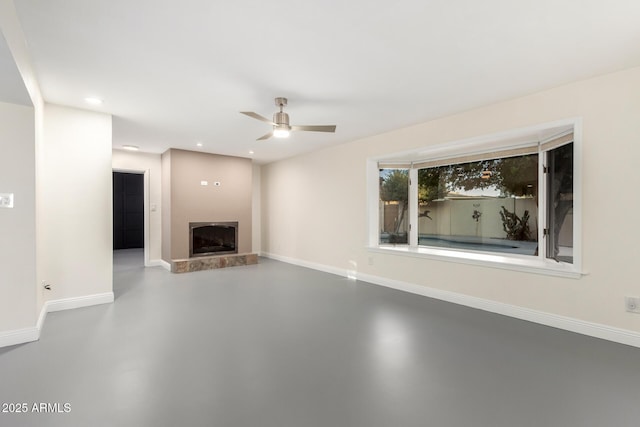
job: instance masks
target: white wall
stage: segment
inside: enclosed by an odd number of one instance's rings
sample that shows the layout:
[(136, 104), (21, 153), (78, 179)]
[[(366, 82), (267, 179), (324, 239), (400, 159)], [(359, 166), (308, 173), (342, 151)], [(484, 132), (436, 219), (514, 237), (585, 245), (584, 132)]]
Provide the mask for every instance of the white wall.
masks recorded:
[(148, 188), (145, 181), (145, 190), (148, 194), (149, 198), (145, 207), (145, 230), (148, 230), (148, 245), (145, 241), (145, 248), (148, 253), (148, 265), (160, 265), (161, 260), (162, 238), (162, 220), (161, 216), (162, 206), (161, 194), (162, 186), (161, 154), (129, 152), (124, 150), (113, 150), (112, 155), (112, 168), (117, 171), (140, 172), (145, 172), (145, 180), (148, 180)]
[(0, 333), (13, 330), (34, 327), (37, 318), (36, 299), (36, 252), (35, 229), (35, 136), (34, 109), (30, 107), (0, 103), (0, 181), (0, 193), (14, 193), (14, 209), (0, 208), (0, 269), (3, 273), (0, 277)]
[(43, 140), (39, 155), (38, 174), (38, 254), (43, 254), (38, 261), (38, 278), (51, 284), (52, 291), (43, 291), (45, 300), (57, 300), (112, 293), (112, 172), (111, 157), (112, 149), (111, 130), (112, 123), (110, 115), (54, 105), (45, 104), (43, 122)]
[[(618, 197), (640, 187), (640, 147), (638, 143), (640, 122), (640, 67), (567, 85), (539, 93), (323, 150), (262, 166), (262, 251), (286, 259), (338, 269), (355, 270), (359, 273), (409, 283), (466, 296), (634, 332), (640, 332), (640, 315), (625, 312), (623, 300), (625, 295), (640, 296), (640, 287), (635, 269), (640, 234), (634, 220), (619, 220), (640, 211), (640, 199), (636, 197)], [(587, 274), (578, 280), (427, 259), (422, 259), (371, 252), (366, 249), (367, 241), (366, 160), (371, 157), (516, 129), (575, 117), (583, 117), (583, 266)]]
[[(45, 106), (13, 2), (3, 0), (0, 4), (0, 27), (33, 104), (33, 108), (0, 103), (0, 157), (3, 165), (0, 169), (0, 192), (15, 193), (15, 208), (0, 210), (0, 267), (3, 273), (0, 283), (0, 347), (38, 339), (44, 312), (113, 301), (112, 282), (111, 132), (111, 116), (52, 105)], [(44, 280), (52, 284), (52, 291), (45, 291), (40, 284)]]

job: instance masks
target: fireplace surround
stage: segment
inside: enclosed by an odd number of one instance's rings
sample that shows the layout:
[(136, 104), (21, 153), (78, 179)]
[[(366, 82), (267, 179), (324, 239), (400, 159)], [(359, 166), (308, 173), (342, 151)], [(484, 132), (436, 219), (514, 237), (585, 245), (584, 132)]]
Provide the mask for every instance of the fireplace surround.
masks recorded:
[(238, 222), (189, 222), (189, 258), (231, 254), (238, 254)]

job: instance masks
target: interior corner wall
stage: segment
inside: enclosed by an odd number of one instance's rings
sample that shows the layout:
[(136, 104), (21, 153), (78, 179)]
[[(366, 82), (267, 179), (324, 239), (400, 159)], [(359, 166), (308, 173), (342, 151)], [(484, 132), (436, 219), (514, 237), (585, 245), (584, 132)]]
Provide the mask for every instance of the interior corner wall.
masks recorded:
[(38, 276), (52, 286), (50, 291), (42, 290), (47, 301), (76, 298), (112, 292), (112, 144), (112, 119), (110, 115), (49, 104), (45, 104), (43, 116), (43, 133), (38, 162), (38, 253), (42, 254), (38, 261)]
[(166, 150), (161, 156), (161, 190), (162, 206), (161, 213), (162, 233), (161, 252), (162, 260), (169, 263), (171, 262), (171, 189), (171, 150)]
[[(303, 155), (262, 166), (262, 250), (268, 254), (343, 271), (353, 270), (366, 275), (403, 282), (536, 311), (640, 333), (640, 315), (625, 312), (624, 295), (640, 296), (636, 270), (638, 237), (635, 216), (640, 210), (640, 199), (633, 194), (639, 186), (640, 128), (640, 67), (566, 85), (538, 93)], [(583, 187), (582, 208), (583, 266), (586, 274), (578, 280), (428, 259), (406, 257), (368, 251), (366, 163), (368, 158), (421, 147), (466, 139), (581, 116), (583, 137), (582, 163)]]
[[(149, 184), (149, 196), (148, 205), (143, 209), (148, 212), (149, 222), (149, 249), (149, 262), (154, 263), (160, 261), (162, 257), (162, 238), (162, 227), (161, 218), (162, 206), (161, 199), (162, 187), (161, 158), (160, 154), (132, 152), (121, 150), (112, 150), (112, 167), (114, 170), (144, 172), (148, 174)], [(155, 210), (151, 209), (155, 206)]]
[(0, 157), (2, 164), (0, 171), (0, 193), (14, 193), (14, 208), (0, 208), (0, 266), (2, 273), (0, 280), (0, 333), (13, 330), (33, 328), (37, 321), (36, 298), (35, 174), (35, 136), (34, 107), (0, 103)]
[[(237, 221), (239, 226), (237, 247), (239, 253), (250, 253), (252, 249), (252, 164), (251, 159), (174, 149), (170, 149), (162, 155), (163, 191), (163, 260), (167, 262), (177, 259), (185, 259), (189, 257), (189, 222), (220, 222)], [(164, 215), (168, 209), (170, 215)], [(206, 181), (207, 185), (201, 185)]]
[(251, 252), (260, 254), (261, 248), (261, 166), (257, 164), (253, 164), (252, 177), (252, 239)]

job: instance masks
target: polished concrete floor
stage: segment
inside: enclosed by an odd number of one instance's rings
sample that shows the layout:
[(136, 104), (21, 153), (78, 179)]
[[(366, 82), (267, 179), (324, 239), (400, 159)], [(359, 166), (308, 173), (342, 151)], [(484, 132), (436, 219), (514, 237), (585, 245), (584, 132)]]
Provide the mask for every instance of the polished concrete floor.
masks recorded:
[[(141, 251), (116, 251), (114, 277), (116, 303), (48, 314), (40, 342), (0, 349), (0, 403), (27, 403), (30, 413), (14, 414), (0, 413), (0, 426), (209, 426), (232, 427), (446, 427), (637, 426), (640, 422), (640, 349), (624, 346), (347, 279), (266, 259), (257, 265), (175, 275), (158, 268), (143, 268)], [(49, 403), (54, 413), (33, 413), (33, 404)]]

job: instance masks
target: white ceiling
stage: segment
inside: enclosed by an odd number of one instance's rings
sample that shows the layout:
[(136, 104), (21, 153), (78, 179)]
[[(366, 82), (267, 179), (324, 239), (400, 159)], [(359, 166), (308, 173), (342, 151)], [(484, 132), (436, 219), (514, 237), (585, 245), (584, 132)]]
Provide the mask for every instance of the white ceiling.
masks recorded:
[[(171, 147), (247, 157), (263, 163), (372, 135), (589, 77), (640, 65), (640, 1), (636, 0), (398, 0), (392, 1), (370, 0), (240, 0), (230, 1), (208, 0), (20, 0), (15, 2), (44, 97), (48, 102), (111, 113), (114, 117), (114, 149), (126, 144), (138, 145), (143, 151), (160, 153)], [(273, 97), (287, 96), (292, 124), (337, 124), (336, 134), (298, 133), (286, 140), (254, 140), (269, 131), (269, 125), (241, 115), (238, 111), (254, 111), (269, 118), (276, 109)], [(88, 95), (104, 98), (104, 105), (92, 108), (83, 102)]]

